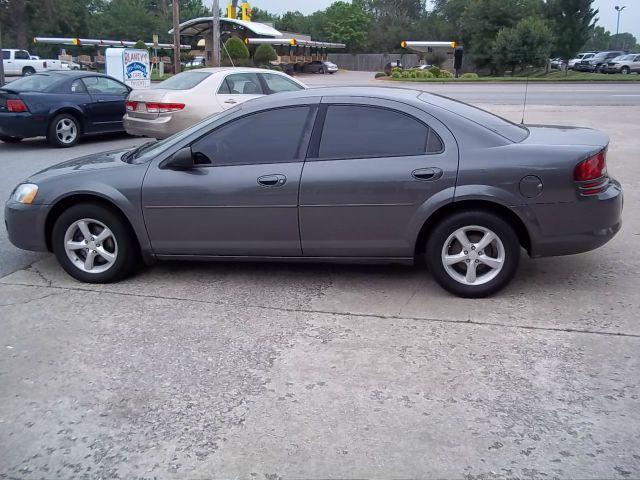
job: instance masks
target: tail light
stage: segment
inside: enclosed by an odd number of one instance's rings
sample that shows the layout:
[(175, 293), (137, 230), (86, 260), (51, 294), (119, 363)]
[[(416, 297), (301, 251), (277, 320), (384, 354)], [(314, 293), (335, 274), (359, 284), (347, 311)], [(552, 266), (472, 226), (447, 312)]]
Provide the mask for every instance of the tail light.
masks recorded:
[(606, 159), (606, 150), (603, 150), (579, 163), (575, 168), (574, 173), (574, 179), (577, 183), (580, 194), (585, 196), (598, 194), (605, 190), (609, 183), (609, 178), (607, 174)]
[(25, 103), (20, 99), (8, 99), (6, 102), (6, 106), (8, 111), (11, 112), (27, 112), (29, 111)]
[(137, 107), (138, 102), (134, 101), (128, 101), (130, 100), (126, 101), (126, 110), (129, 111), (135, 111)]
[(178, 111), (183, 110), (186, 104), (180, 103), (163, 103), (149, 102), (145, 104), (147, 112), (152, 113), (166, 113)]

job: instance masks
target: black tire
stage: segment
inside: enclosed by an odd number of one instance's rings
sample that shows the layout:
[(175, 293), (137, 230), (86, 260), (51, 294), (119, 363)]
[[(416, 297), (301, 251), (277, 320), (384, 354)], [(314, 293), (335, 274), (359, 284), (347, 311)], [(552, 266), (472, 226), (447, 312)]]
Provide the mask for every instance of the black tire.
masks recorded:
[(0, 135), (0, 140), (6, 143), (17, 143), (19, 142), (24, 139), (22, 137), (18, 137), (10, 136)]
[[(477, 298), (486, 297), (496, 293), (507, 285), (516, 273), (520, 257), (520, 245), (516, 234), (511, 226), (502, 218), (486, 211), (479, 210), (456, 213), (440, 221), (432, 230), (426, 243), (426, 262), (431, 273), (439, 285), (455, 295), (465, 298)], [(458, 248), (462, 251), (449, 251), (450, 255), (464, 254), (462, 245), (456, 246), (457, 240), (453, 240), (453, 245), (447, 240), (460, 228), (475, 226), (489, 230), (497, 236), (503, 247), (503, 265), (496, 275), (491, 279), (491, 269), (480, 260), (470, 260), (477, 265), (474, 270), (478, 272), (478, 280), (488, 274), (486, 283), (470, 285), (454, 278), (444, 266), (443, 253), (446, 245), (449, 249)], [(466, 250), (473, 256), (483, 255), (496, 258), (500, 257), (497, 242), (487, 247), (487, 252), (491, 249), (490, 253), (475, 251), (475, 245), (471, 247), (474, 251)], [(454, 271), (459, 269), (458, 275), (464, 278), (468, 267), (466, 261), (447, 267)], [(477, 244), (481, 238), (481, 234), (469, 229), (470, 241)]]
[[(90, 283), (109, 283), (118, 281), (131, 274), (139, 262), (139, 252), (132, 231), (124, 218), (118, 213), (111, 209), (99, 204), (85, 203), (72, 206), (63, 212), (56, 221), (53, 228), (51, 240), (54, 254), (62, 267), (69, 275), (83, 282)], [(70, 226), (81, 219), (90, 219), (100, 222), (110, 229), (115, 240), (109, 247), (106, 243), (101, 247), (116, 253), (116, 257), (111, 266), (103, 272), (88, 272), (83, 270), (70, 259), (65, 248), (65, 236)], [(78, 250), (78, 265), (86, 258), (87, 252)], [(89, 222), (92, 234), (99, 234), (96, 225)], [(105, 260), (98, 257), (97, 261)]]
[(32, 67), (24, 67), (22, 71), (22, 75), (24, 76), (28, 76), (32, 75), (36, 73), (35, 69)]
[(630, 68), (627, 66), (623, 66), (621, 70), (621, 73), (627, 75), (625, 74), (630, 74)]
[(324, 75), (325, 73), (324, 67), (323, 69), (322, 67), (319, 71), (319, 73)]
[[(73, 115), (69, 113), (63, 113), (54, 117), (50, 123), (48, 128), (47, 139), (50, 144), (59, 148), (67, 148), (75, 146), (79, 141), (81, 134), (81, 125), (79, 120)], [(65, 140), (66, 137), (58, 135), (57, 129), (60, 122), (68, 122), (73, 125), (75, 133), (72, 140)]]

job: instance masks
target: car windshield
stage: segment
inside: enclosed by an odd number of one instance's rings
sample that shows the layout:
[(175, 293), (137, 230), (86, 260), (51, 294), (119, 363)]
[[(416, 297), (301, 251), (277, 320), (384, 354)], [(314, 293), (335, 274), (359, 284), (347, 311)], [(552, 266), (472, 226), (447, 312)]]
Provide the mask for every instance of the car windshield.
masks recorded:
[(201, 72), (189, 71), (180, 73), (156, 85), (152, 88), (162, 89), (183, 90), (187, 90), (194, 87), (212, 74), (208, 72)]
[(129, 151), (122, 155), (121, 160), (127, 163), (138, 164), (146, 163), (155, 157), (161, 154), (178, 142), (187, 137), (201, 128), (217, 120), (233, 113), (240, 109), (242, 105), (237, 105), (229, 109), (212, 115), (204, 119), (188, 128), (162, 140), (153, 142), (153, 141), (145, 143)]
[(518, 125), (498, 116), (479, 108), (441, 95), (430, 93), (423, 93), (418, 96), (420, 100), (444, 109), (450, 112), (463, 117), (481, 126), (490, 130), (515, 143), (521, 142), (528, 137), (529, 133), (528, 129), (524, 126)]
[(61, 76), (48, 74), (37, 74), (26, 77), (23, 77), (4, 86), (3, 89), (18, 92), (25, 92), (29, 91), (36, 92), (41, 92), (45, 91), (54, 84), (59, 81), (60, 77)]
[(631, 61), (635, 58), (636, 54), (628, 54), (630, 55), (626, 55), (618, 57), (614, 60), (623, 61)]

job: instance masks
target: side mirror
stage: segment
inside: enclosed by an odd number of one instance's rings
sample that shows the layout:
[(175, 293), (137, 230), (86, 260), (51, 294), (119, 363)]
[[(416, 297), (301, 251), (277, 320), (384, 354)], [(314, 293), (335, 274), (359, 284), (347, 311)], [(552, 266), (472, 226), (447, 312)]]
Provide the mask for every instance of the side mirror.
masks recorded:
[(192, 153), (191, 147), (184, 147), (178, 151), (170, 158), (164, 163), (163, 168), (169, 169), (184, 170), (192, 169), (195, 166), (194, 157)]

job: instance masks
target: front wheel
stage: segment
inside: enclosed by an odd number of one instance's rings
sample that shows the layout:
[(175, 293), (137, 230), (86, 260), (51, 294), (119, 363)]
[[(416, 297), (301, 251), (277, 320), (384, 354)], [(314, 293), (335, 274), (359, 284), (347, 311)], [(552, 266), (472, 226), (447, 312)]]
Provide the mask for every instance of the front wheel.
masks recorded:
[(23, 76), (30, 76), (36, 73), (35, 69), (32, 67), (24, 67), (22, 71)]
[(469, 211), (454, 214), (437, 224), (429, 237), (426, 247), (426, 258), (428, 267), (435, 279), (443, 288), (460, 297), (475, 298), (490, 296), (505, 287), (513, 277), (518, 267), (520, 255), (520, 245), (516, 234), (511, 226), (499, 216), (483, 211)]
[(630, 68), (627, 66), (623, 66), (621, 70), (621, 73), (626, 75), (629, 74), (630, 74)]
[(52, 247), (59, 263), (69, 275), (81, 281), (91, 283), (107, 283), (117, 281), (130, 274), (137, 263), (137, 252), (135, 240), (128, 226), (121, 216), (100, 204), (77, 204), (63, 212), (57, 220), (52, 231)]

